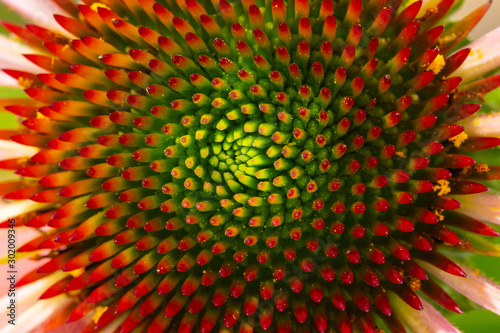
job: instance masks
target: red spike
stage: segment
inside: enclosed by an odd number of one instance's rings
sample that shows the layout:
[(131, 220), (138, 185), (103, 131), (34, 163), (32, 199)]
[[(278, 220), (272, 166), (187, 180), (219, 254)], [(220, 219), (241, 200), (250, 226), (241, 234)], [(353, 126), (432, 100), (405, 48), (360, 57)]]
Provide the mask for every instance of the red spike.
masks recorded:
[(416, 134), (413, 130), (409, 130), (401, 133), (400, 134), (398, 137), (397, 142), (397, 146), (400, 147), (408, 145), (416, 139)]
[(433, 62), (439, 54), (440, 50), (437, 46), (426, 51), (416, 62), (420, 68), (424, 69), (425, 68), (429, 68), (429, 67)]
[[(62, 61), (53, 57), (46, 56), (37, 54), (24, 54), (23, 56), (30, 61), (36, 65), (50, 72), (55, 73), (61, 73), (68, 72), (66, 64)], [(41, 80), (40, 76), (39, 77)]]
[(54, 284), (45, 291), (40, 297), (40, 299), (46, 299), (57, 296), (58, 295), (64, 292), (66, 290), (64, 290), (69, 281), (73, 279), (72, 278), (71, 275), (67, 277), (62, 279)]
[(403, 111), (407, 109), (412, 103), (412, 99), (410, 95), (405, 95), (396, 100), (396, 107), (398, 111)]
[(422, 1), (416, 1), (406, 7), (391, 23), (391, 24), (386, 32), (393, 34), (399, 32), (404, 27), (411, 22), (416, 18), (422, 6)]
[(348, 36), (346, 38), (346, 42), (351, 45), (356, 46), (358, 45), (363, 34), (362, 27), (360, 24), (355, 24), (351, 29), (349, 32)]
[(390, 46), (393, 50), (398, 52), (408, 46), (408, 45), (412, 40), (419, 28), (419, 22), (417, 21), (413, 21), (408, 24), (394, 40), (390, 45)]
[(404, 260), (410, 260), (410, 254), (407, 248), (402, 245), (402, 244), (392, 239), (393, 240), (389, 240), (389, 242), (390, 243), (386, 244), (386, 247), (393, 255), (399, 259)]
[(426, 86), (434, 79), (435, 75), (436, 74), (432, 71), (428, 71), (418, 75), (414, 78), (407, 82), (406, 84), (407, 88), (408, 86), (409, 92), (416, 92), (420, 90)]
[(170, 318), (174, 316), (181, 311), (188, 298), (189, 297), (181, 296), (178, 292), (169, 302), (166, 307), (164, 311), (164, 314), (166, 318)]
[(115, 254), (122, 249), (122, 247), (118, 245), (115, 244), (113, 240), (106, 242), (101, 245), (92, 251), (92, 252), (89, 256), (89, 260), (94, 262), (103, 260)]
[(475, 160), (470, 157), (465, 155), (449, 154), (442, 154), (442, 159), (438, 165), (439, 167), (450, 168), (464, 168), (475, 164), (476, 162)]
[(350, 1), (343, 23), (349, 26), (355, 24), (355, 22), (357, 22), (361, 12), (363, 4), (362, 5), (362, 0), (352, 0), (354, 1)]
[(363, 267), (361, 273), (360, 271), (361, 276), (365, 282), (369, 285), (373, 287), (377, 287), (380, 285), (380, 281), (377, 275), (370, 267), (366, 266), (364, 267)]
[(462, 277), (466, 277), (466, 275), (461, 268), (443, 255), (438, 253), (432, 252), (426, 252), (424, 253), (419, 253), (414, 256), (418, 257), (418, 258), (431, 264), (444, 271), (454, 275)]
[(322, 37), (325, 40), (331, 43), (333, 43), (333, 42), (335, 38), (337, 25), (335, 17), (332, 13), (325, 18), (323, 26)]
[(359, 287), (355, 287), (352, 289), (348, 289), (348, 293), (349, 293), (356, 306), (361, 310), (365, 312), (369, 312), (369, 301), (365, 294), (363, 292)]
[[(156, 49), (159, 45), (159, 39), (162, 38), (159, 34), (159, 33), (154, 30), (144, 27), (139, 27), (138, 29), (138, 33), (141, 38), (154, 48)], [(162, 37), (164, 38), (166, 38), (166, 37)]]
[(280, 22), (285, 22), (286, 20), (286, 7), (283, 1), (284, 0), (273, 0), (272, 3), (271, 7), (273, 20), (274, 24), (275, 25)]
[(438, 22), (447, 14), (454, 2), (454, 0), (441, 0), (433, 10), (433, 15), (432, 15), (425, 20), (423, 22), (422, 27), (422, 31), (426, 31), (431, 27), (432, 27)]
[(374, 37), (378, 37), (383, 33), (387, 26), (391, 18), (392, 10), (393, 9), (389, 6), (390, 7), (386, 7), (381, 10), (373, 23), (367, 31), (367, 35)]
[(72, 311), (67, 320), (67, 323), (71, 323), (76, 321), (80, 319), (93, 310), (97, 306), (94, 304), (90, 304), (85, 301), (83, 301), (78, 304), (76, 308)]
[(334, 312), (334, 315), (335, 321), (339, 329), (340, 333), (351, 333), (352, 331), (350, 319), (349, 315), (345, 312), (343, 311), (341, 312)]
[(378, 42), (379, 44), (378, 38), (372, 38), (366, 47), (365, 52), (367, 53), (365, 53), (368, 59), (370, 59), (374, 58), (375, 55), (378, 48)]
[(439, 218), (433, 213), (429, 211), (424, 209), (420, 209), (420, 211), (417, 216), (417, 219), (422, 222), (428, 224), (435, 224), (439, 222)]
[(3, 25), (5, 29), (14, 34), (18, 38), (25, 43), (26, 43), (36, 49), (43, 50), (44, 50), (43, 43), (43, 41), (37, 36), (32, 32), (27, 29), (21, 27), (8, 22), (2, 22), (1, 24)]
[(500, 144), (500, 138), (488, 137), (468, 137), (466, 141), (460, 145), (459, 149), (457, 149), (461, 152), (463, 152), (476, 151), (483, 150), (499, 146)]
[[(203, 333), (207, 333), (211, 332), (216, 323), (219, 316), (219, 314), (220, 310), (208, 309), (201, 320), (200, 327), (200, 332)], [(226, 0), (221, 0), (220, 3), (221, 3)]]
[(441, 70), (439, 74), (445, 77), (450, 75), (461, 66), (466, 59), (470, 53), (471, 50), (468, 48), (466, 48), (459, 51), (458, 51), (449, 57), (445, 59), (445, 67)]
[(462, 243), (457, 235), (453, 232), (444, 226), (440, 225), (434, 225), (429, 229), (433, 229), (434, 234), (432, 235), (436, 238), (446, 243), (448, 243), (454, 245), (458, 245), (462, 244)]
[(380, 310), (383, 313), (387, 316), (391, 316), (391, 308), (390, 303), (385, 292), (383, 288), (373, 288), (371, 289), (370, 290), (370, 295), (372, 299), (375, 304)]
[(217, 287), (214, 293), (212, 298), (212, 302), (215, 307), (219, 307), (223, 305), (227, 300), (229, 296), (229, 291), (225, 288), (221, 286), (220, 286), (218, 287)]
[(390, 74), (394, 74), (398, 72), (405, 65), (409, 58), (411, 53), (411, 48), (407, 47), (399, 51), (386, 65), (386, 66)]
[(61, 199), (58, 195), (59, 189), (50, 189), (52, 190), (47, 190), (39, 192), (36, 194), (30, 197), (31, 200), (37, 202), (56, 202), (61, 200)]
[(403, 232), (411, 232), (414, 230), (414, 226), (412, 222), (405, 218), (401, 217), (398, 217), (393, 221), (395, 228)]
[(484, 192), (488, 190), (488, 187), (482, 184), (471, 181), (463, 180), (457, 180), (450, 183), (450, 190), (451, 188), (450, 194), (472, 194)]
[(354, 60), (356, 50), (354, 46), (350, 45), (347, 45), (344, 49), (341, 56), (341, 64), (344, 68), (349, 69), (349, 68), (352, 64)]
[(456, 303), (437, 283), (432, 280), (428, 280), (426, 281), (421, 281), (421, 286), (420, 290), (430, 298), (439, 304), (450, 310), (460, 314), (464, 313)]
[(158, 293), (160, 296), (165, 295), (172, 291), (176, 286), (180, 279), (180, 276), (175, 274), (176, 273), (170, 273), (162, 280), (158, 286)]
[(115, 292), (119, 290), (119, 288), (115, 286), (113, 280), (109, 280), (106, 284), (102, 284), (93, 291), (86, 299), (87, 303), (98, 303), (112, 296)]
[(500, 235), (496, 230), (481, 222), (465, 215), (454, 212), (447, 212), (444, 219), (443, 224), (449, 225), (471, 232), (477, 233), (483, 235), (496, 237)]
[(485, 95), (500, 86), (500, 75), (495, 75), (464, 85), (461, 89), (461, 90), (469, 92), (474, 92), (483, 95)]

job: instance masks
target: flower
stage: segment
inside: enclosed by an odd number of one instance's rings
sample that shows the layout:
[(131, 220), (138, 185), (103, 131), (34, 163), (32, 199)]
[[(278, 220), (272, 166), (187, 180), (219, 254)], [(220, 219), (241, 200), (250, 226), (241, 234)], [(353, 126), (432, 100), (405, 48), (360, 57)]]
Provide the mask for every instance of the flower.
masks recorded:
[(16, 285), (41, 299), (19, 318), (25, 330), (47, 330), (64, 324), (86, 332), (95, 330), (206, 332), (233, 329), (248, 333), (258, 328), (274, 332), (326, 331), (405, 332), (458, 332), (438, 310), (463, 311), (449, 293), (451, 288), (498, 314), (500, 287), (465, 266), (458, 252), (498, 253), (484, 238), (500, 234), (486, 223), (498, 223), (498, 198), (481, 181), (500, 178), (499, 167), (475, 161), (468, 153), (500, 146), (497, 116), (475, 115), (486, 95), (500, 85), (499, 77), (486, 75), (499, 66), (499, 28), (461, 49), (456, 49), (490, 6), (489, 2), (447, 29), (439, 24), (453, 4), (452, 0), (422, 2), (342, 0), (310, 3), (306, 0), (238, 1), (86, 0), (77, 4), (69, 0), (19, 1), (2, 0), (20, 13), (40, 22), (23, 26), (5, 23), (24, 58), (4, 51), (4, 72), (24, 88), (28, 98), (3, 100), (0, 105), (21, 119), (18, 131), (4, 130), (1, 167), (18, 175), (0, 184), (4, 218), (15, 219), (16, 230), (35, 229), (39, 234), (17, 249), (19, 253), (34, 252), (34, 267)]

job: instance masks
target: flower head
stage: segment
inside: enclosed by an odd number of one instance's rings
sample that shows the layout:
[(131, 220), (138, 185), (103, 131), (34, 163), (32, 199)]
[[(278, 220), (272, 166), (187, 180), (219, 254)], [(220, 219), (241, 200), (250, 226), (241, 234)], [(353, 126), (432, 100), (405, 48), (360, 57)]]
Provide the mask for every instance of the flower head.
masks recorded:
[[(51, 280), (39, 298), (59, 300), (50, 304), (73, 323), (83, 317), (88, 330), (120, 327), (120, 332), (142, 331), (157, 332), (223, 331), (224, 327), (249, 333), (258, 328), (274, 332), (308, 331), (373, 332), (385, 327), (394, 332), (456, 330), (433, 306), (437, 304), (461, 314), (459, 306), (437, 280), (498, 313), (499, 287), (443, 254), (441, 248), (490, 253), (483, 236), (499, 236), (497, 231), (481, 221), (499, 223), (493, 206), (499, 199), (477, 180), (500, 179), (499, 167), (478, 163), (466, 153), (500, 146), (500, 138), (481, 136), (495, 129), (476, 125), (484, 118), (475, 116), (485, 95), (500, 85), (498, 77), (482, 77), (499, 66), (498, 50), (484, 51), (500, 35), (497, 30), (457, 52), (457, 47), (490, 6), (486, 4), (448, 29), (439, 25), (454, 1), (442, 0), (424, 10), (421, 2), (341, 0), (211, 1), (110, 0), (74, 2), (58, 0), (38, 2), (58, 9), (53, 21), (47, 21), (45, 26), (4, 24), (14, 37), (30, 46), (25, 58), (41, 69), (4, 68), (5, 72), (23, 86), (29, 98), (3, 101), (4, 108), (22, 118), (19, 130), (1, 133), (10, 141), (37, 149), (1, 160), (0, 166), (22, 177), (0, 185), (18, 227), (38, 228), (42, 233), (19, 248), (19, 252), (35, 251), (41, 265), (18, 281), (18, 286)], [(27, 7), (5, 0), (23, 13)], [(487, 207), (478, 213), (478, 201)]]

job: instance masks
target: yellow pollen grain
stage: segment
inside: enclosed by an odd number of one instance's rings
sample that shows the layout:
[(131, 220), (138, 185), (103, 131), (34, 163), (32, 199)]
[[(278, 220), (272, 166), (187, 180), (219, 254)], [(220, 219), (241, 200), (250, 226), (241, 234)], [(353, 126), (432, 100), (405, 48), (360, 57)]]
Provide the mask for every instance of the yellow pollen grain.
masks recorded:
[(38, 119), (50, 119), (50, 118), (44, 115), (40, 112), (37, 112), (35, 116), (37, 120)]
[(31, 256), (30, 259), (35, 261), (40, 260), (44, 258), (41, 254), (35, 254)]
[(439, 221), (443, 221), (444, 219), (444, 215), (442, 214), (443, 210), (444, 209), (436, 209), (434, 212), (437, 217), (438, 217)]
[(421, 286), (421, 281), (418, 279), (411, 277), (408, 282), (411, 289), (415, 291), (420, 290)]
[(418, 279), (410, 275), (402, 269), (398, 269), (398, 272), (405, 282), (407, 282), (411, 289), (415, 291), (416, 291), (420, 289), (421, 287), (421, 281)]
[(406, 158), (407, 157), (405, 153), (402, 151), (398, 151), (394, 154), (402, 158)]
[(34, 83), (33, 80), (27, 79), (23, 77), (19, 77), (18, 80), (19, 85), (20, 85), (25, 88), (29, 88), (32, 87), (33, 83)]
[(84, 273), (85, 271), (85, 269), (83, 268), (79, 268), (81, 269), (78, 269), (68, 272), (71, 276), (76, 277), (77, 277)]
[(460, 147), (462, 143), (466, 141), (468, 137), (466, 133), (465, 132), (461, 132), (461, 133), (455, 136), (450, 138), (449, 141), (451, 141), (457, 149), (458, 148)]
[[(20, 214), (16, 220), (20, 223), (24, 223), (23, 224), (35, 217), (37, 216), (37, 214), (32, 212), (28, 213), (25, 213), (21, 215)], [(18, 165), (20, 165), (20, 167), (25, 167), (30, 159), (28, 158), (20, 158), (18, 161)]]
[(466, 176), (478, 173), (484, 173), (489, 171), (489, 167), (486, 164), (482, 163), (478, 163), (475, 165), (464, 168), (463, 169), (460, 173), (460, 175), (465, 176)]
[(98, 306), (95, 311), (92, 317), (92, 321), (97, 324), (97, 323), (102, 315), (106, 312), (108, 308), (107, 306), (103, 307), (102, 306)]
[(451, 33), (451, 34), (439, 39), (438, 42), (441, 49), (443, 45), (445, 46), (449, 44), (449, 43), (454, 41), (460, 36), (455, 33)]
[(384, 330), (377, 325), (375, 325), (374, 328), (374, 332), (377, 333), (384, 333)]
[[(476, 54), (477, 59), (482, 59), (483, 57), (482, 53), (480, 49), (478, 49), (476, 50), (477, 54), (477, 56)], [(474, 56), (475, 55), (475, 51), (471, 49), (469, 56), (470, 54), (470, 56)]]
[(432, 61), (434, 62), (430, 63), (427, 69), (432, 71), (436, 74), (438, 74), (444, 67), (446, 63), (444, 57), (440, 54)]
[(30, 161), (30, 159), (26, 157), (24, 158), (20, 158), (17, 160), (17, 164), (18, 168), (23, 168), (27, 166), (29, 161)]
[(460, 243), (460, 248), (466, 250), (466, 249), (470, 249), (474, 247), (473, 246), (469, 241), (462, 241), (461, 245)]
[(434, 192), (438, 192), (438, 196), (442, 196), (447, 194), (451, 192), (451, 190), (449, 186), (449, 181), (445, 180), (439, 180), (435, 186), (433, 187)]
[(108, 6), (104, 4), (99, 2), (96, 2), (94, 3), (90, 6), (92, 10), (97, 11), (99, 7), (105, 8), (109, 10), (110, 10), (112, 9)]
[(425, 13), (421, 19), (422, 21), (425, 20), (431, 19), (433, 17), (438, 13), (438, 8), (436, 7), (432, 7), (428, 9), (427, 9)]
[(484, 173), (488, 171), (489, 171), (489, 166), (483, 163), (477, 163), (473, 168), (476, 173)]

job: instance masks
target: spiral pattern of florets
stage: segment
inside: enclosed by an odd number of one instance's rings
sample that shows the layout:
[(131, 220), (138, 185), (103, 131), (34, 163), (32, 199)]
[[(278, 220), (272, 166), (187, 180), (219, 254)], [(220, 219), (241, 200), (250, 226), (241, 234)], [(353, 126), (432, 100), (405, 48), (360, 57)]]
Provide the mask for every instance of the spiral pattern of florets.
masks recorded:
[[(6, 23), (6, 28), (35, 47), (50, 52), (52, 56), (33, 54), (26, 57), (49, 72), (37, 75), (7, 70), (24, 85), (33, 102), (6, 108), (25, 119), (21, 131), (10, 138), (17, 142), (41, 148), (32, 158), (1, 161), (2, 168), (15, 170), (25, 179), (9, 184), (7, 199), (27, 199), (46, 204), (35, 213), (17, 217), (25, 226), (53, 228), (19, 250), (51, 249), (49, 262), (22, 279), (21, 286), (59, 270), (69, 274), (41, 296), (46, 299), (65, 292), (79, 297), (79, 303), (69, 316), (73, 322), (98, 307), (97, 328), (102, 328), (126, 312), (121, 333), (143, 328), (153, 332), (219, 331), (224, 327), (250, 333), (257, 327), (275, 332), (330, 331), (351, 332), (351, 327), (373, 333), (374, 321), (383, 322), (395, 332), (405, 331), (394, 315), (386, 293), (393, 292), (414, 308), (421, 309), (420, 294), (456, 312), (461, 309), (417, 263), (418, 259), (460, 276), (464, 272), (436, 250), (440, 245), (459, 246), (463, 243), (454, 231), (459, 229), (493, 236), (499, 233), (478, 221), (451, 211), (461, 206), (455, 195), (482, 192), (488, 188), (470, 180), (493, 177), (486, 166), (461, 153), (499, 145), (497, 138), (468, 138), (456, 122), (477, 112), (479, 104), (467, 104), (480, 89), (472, 85), (467, 93), (456, 89), (462, 79), (450, 76), (467, 57), (468, 50), (446, 56), (463, 37), (436, 25), (454, 1), (445, 1), (416, 21), (421, 1), (397, 12), (401, 1), (316, 1), (201, 1), (105, 0), (77, 6), (61, 1), (70, 16), (55, 16), (59, 24), (79, 39), (70, 39), (31, 24), (24, 28)], [(467, 22), (457, 28), (468, 30)]]

